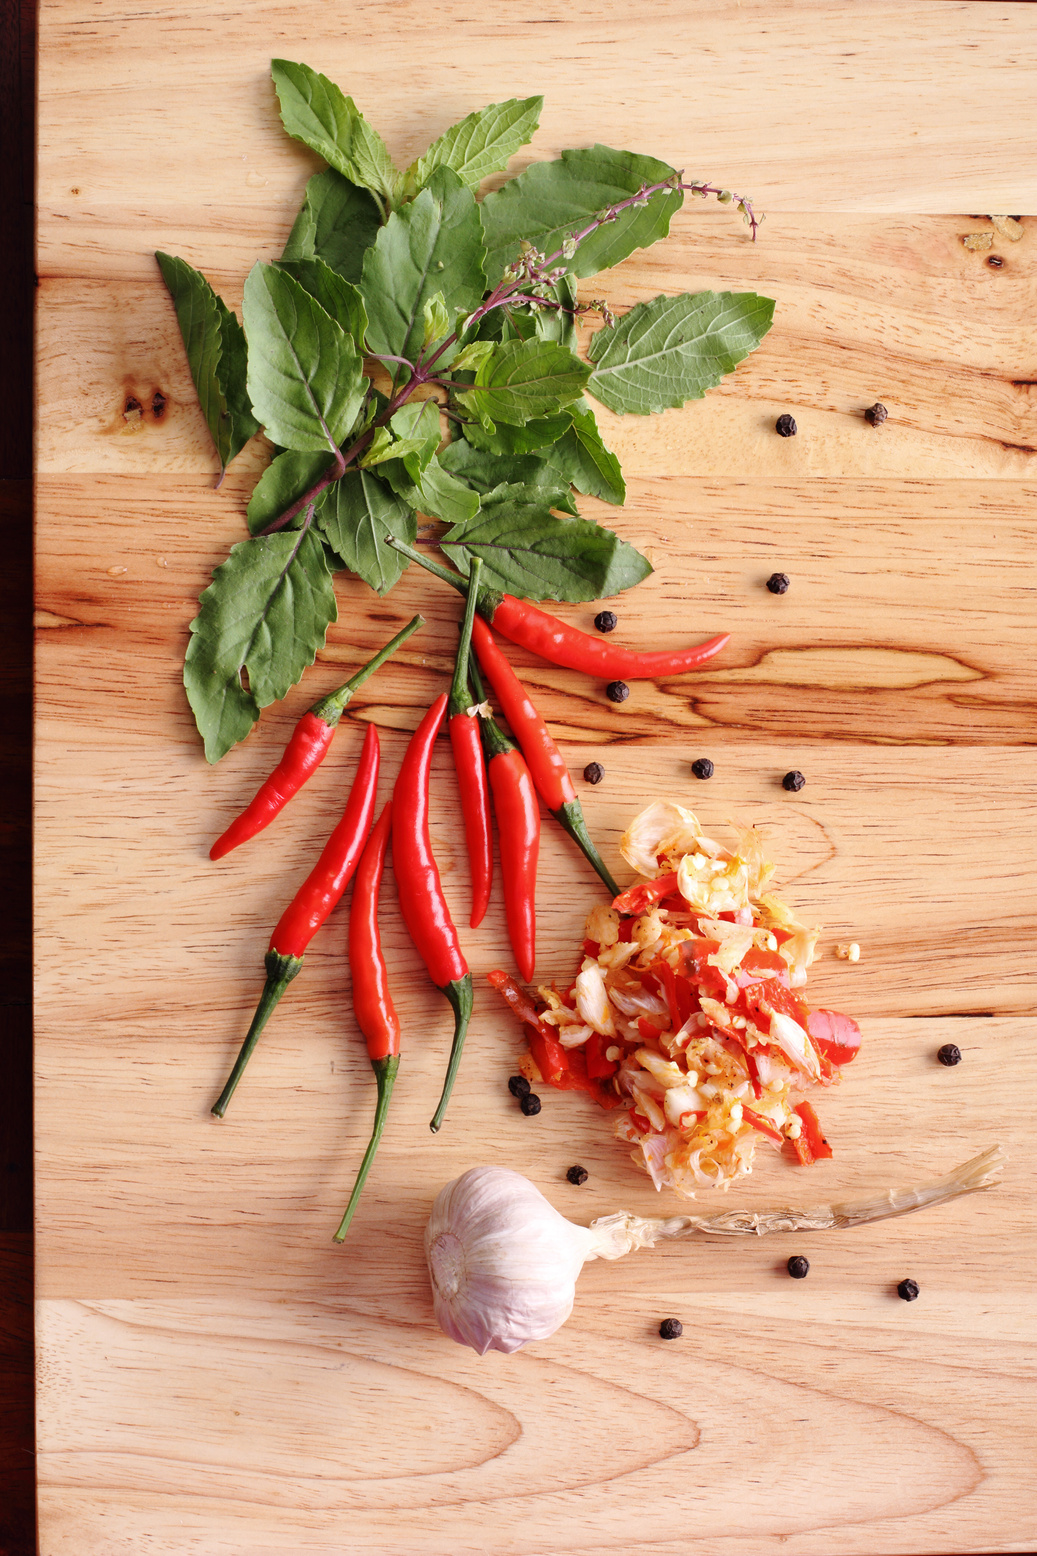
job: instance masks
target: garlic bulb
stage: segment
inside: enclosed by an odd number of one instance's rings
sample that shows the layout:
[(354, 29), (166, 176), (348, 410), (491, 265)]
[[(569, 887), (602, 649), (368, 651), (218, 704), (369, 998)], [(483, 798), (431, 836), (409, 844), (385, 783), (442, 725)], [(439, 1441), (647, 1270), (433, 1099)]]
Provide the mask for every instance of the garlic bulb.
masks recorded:
[(425, 1247), (437, 1320), (448, 1336), (483, 1355), (492, 1348), (510, 1354), (532, 1340), (548, 1338), (567, 1320), (574, 1304), (576, 1281), (584, 1263), (597, 1258), (615, 1259), (661, 1240), (699, 1232), (711, 1235), (737, 1235), (842, 1228), (896, 1216), (994, 1186), (1006, 1158), (996, 1145), (935, 1182), (913, 1189), (888, 1191), (860, 1200), (802, 1210), (788, 1209), (760, 1212), (733, 1210), (703, 1217), (644, 1218), (623, 1212), (600, 1218), (586, 1228), (571, 1222), (555, 1210), (532, 1183), (514, 1170), (497, 1166), (474, 1167), (446, 1186), (436, 1197), (425, 1233)]
[(554, 1209), (530, 1180), (505, 1167), (485, 1166), (469, 1170), (437, 1194), (425, 1233), (425, 1251), (431, 1277), (436, 1317), (444, 1331), (457, 1342), (470, 1345), (481, 1355), (492, 1348), (509, 1354), (531, 1340), (550, 1336), (565, 1322), (573, 1307), (576, 1279), (584, 1262), (592, 1256), (592, 1231), (569, 1222)]

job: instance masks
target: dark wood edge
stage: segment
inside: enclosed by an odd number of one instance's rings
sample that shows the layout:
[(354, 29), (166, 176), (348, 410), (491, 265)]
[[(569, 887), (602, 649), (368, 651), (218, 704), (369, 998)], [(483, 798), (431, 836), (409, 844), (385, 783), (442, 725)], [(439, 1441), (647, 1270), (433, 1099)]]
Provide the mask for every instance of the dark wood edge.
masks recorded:
[(36, 1552), (32, 1222), (31, 838), (32, 609), (32, 359), (34, 299), (34, 209), (36, 0), (0, 0), (0, 207), (7, 218), (0, 254), (0, 293), (7, 301), (0, 339), (0, 507), (4, 564), (0, 572), (0, 725), (5, 735), (0, 747), (0, 893), (5, 905), (5, 932), (0, 943), (0, 1556), (32, 1556)]

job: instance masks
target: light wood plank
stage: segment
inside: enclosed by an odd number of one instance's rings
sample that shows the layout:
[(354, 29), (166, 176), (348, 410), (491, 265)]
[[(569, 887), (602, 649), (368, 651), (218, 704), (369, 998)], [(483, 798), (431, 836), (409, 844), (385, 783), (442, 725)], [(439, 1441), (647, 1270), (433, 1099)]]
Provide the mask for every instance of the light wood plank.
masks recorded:
[[(559, 670), (516, 647), (508, 650), (558, 737), (577, 742), (679, 741), (689, 756), (717, 753), (716, 741), (769, 736), (794, 743), (806, 738), (903, 743), (1030, 744), (1035, 739), (1037, 487), (1015, 483), (828, 481), (700, 481), (682, 478), (633, 481), (624, 510), (584, 504), (652, 558), (657, 572), (643, 585), (614, 601), (624, 641), (654, 649), (730, 630), (733, 642), (697, 676), (634, 684), (625, 704), (611, 704), (596, 681)], [(248, 478), (240, 473), (218, 494), (197, 480), (49, 477), (40, 483), (38, 591), (42, 681), (56, 710), (66, 705), (63, 688), (77, 679), (92, 690), (76, 710), (80, 732), (105, 744), (113, 728), (147, 739), (194, 741), (179, 674), (187, 628), (210, 570), (241, 537)], [(386, 601), (344, 573), (337, 581), (340, 615), (314, 668), (281, 708), (266, 710), (263, 756), (232, 756), (258, 774), (303, 708), (344, 679), (418, 609), (429, 623), (358, 696), (351, 707), (394, 727), (413, 727), (416, 711), (436, 696), (451, 668), (460, 598), (415, 567)], [(556, 612), (590, 631), (597, 605), (558, 607)], [(791, 575), (790, 592), (775, 598), (763, 585), (774, 569)], [(103, 514), (103, 523), (83, 524), (83, 513)]]
[(396, 0), (390, 22), (379, 0), (357, 0), (343, 29), (323, 3), (288, 10), (270, 1), (222, 8), (217, 28), (205, 3), (81, 6), (78, 0), (50, 0), (42, 6), (39, 143), (43, 271), (151, 276), (147, 253), (156, 246), (242, 273), (253, 262), (256, 233), (272, 245), (286, 232), (305, 177), (317, 162), (281, 132), (268, 72), (272, 52), (305, 60), (351, 91), (403, 167), (450, 124), (488, 101), (543, 92), (547, 100), (534, 156), (601, 140), (650, 152), (695, 176), (709, 175), (754, 196), (763, 210), (924, 212), (1037, 210), (1032, 79), (1037, 60), (1037, 14), (1025, 3), (872, 3), (866, 12), (828, 0), (801, 0), (777, 9), (765, 0), (704, 0), (691, 11), (682, 0), (661, 0), (635, 11), (616, 0), (600, 0), (592, 11), (571, 0), (534, 15), (450, 0), (432, 9), (416, 0)]
[[(602, 430), (630, 477), (664, 474), (788, 480), (825, 476), (861, 478), (1031, 478), (1037, 466), (1037, 405), (1027, 323), (1037, 306), (1037, 246), (1029, 220), (998, 271), (962, 247), (961, 236), (975, 224), (959, 217), (897, 218), (774, 216), (754, 246), (725, 211), (695, 205), (676, 222), (672, 237), (584, 288), (584, 296), (606, 294), (619, 310), (656, 294), (709, 289), (753, 290), (776, 299), (775, 325), (756, 352), (703, 401), (652, 417), (601, 415)], [(215, 456), (197, 404), (172, 308), (151, 255), (143, 279), (50, 277), (42, 282), (37, 393), (43, 417), (37, 455), (42, 473), (202, 473), (216, 470)], [(234, 307), (254, 258), (275, 258), (281, 243), (256, 226), (251, 249), (232, 270), (222, 268), (217, 250), (189, 254)], [(868, 426), (862, 412), (878, 399), (888, 406), (890, 419), (879, 429)], [(234, 467), (240, 476), (256, 475), (262, 455), (253, 444)], [(793, 412), (800, 432), (788, 440), (774, 435), (775, 418)], [(151, 409), (156, 390), (167, 401), (157, 421)]]
[[(1030, 1124), (1016, 1109), (991, 1119), (976, 1076), (1006, 1074), (1020, 1093), (1034, 1084), (1033, 1021), (941, 1021), (966, 1056), (955, 1072), (936, 1065), (929, 1021), (873, 1021), (857, 1065), (823, 1107), (837, 1157), (809, 1173), (774, 1159), (728, 1197), (751, 1205), (816, 1199), (925, 1177), (1000, 1136), (1011, 1156), (1003, 1187), (960, 1205), (852, 1232), (756, 1242), (696, 1240), (584, 1270), (572, 1321), (557, 1336), (514, 1357), (477, 1358), (443, 1338), (431, 1323), (419, 1233), (434, 1188), (477, 1157), (516, 1153), (562, 1212), (582, 1221), (621, 1206), (655, 1214), (660, 1198), (630, 1170), (597, 1109), (550, 1094), (537, 1121), (523, 1119), (503, 1087), (513, 1043), (478, 1031), (451, 1125), (428, 1152), (412, 1149), (431, 1093), (427, 1047), (406, 1054), (398, 1110), (346, 1250), (326, 1240), (364, 1135), (369, 1078), (327, 1074), (326, 1049), (311, 1030), (294, 1085), (256, 1076), (245, 1119), (173, 1122), (190, 1042), (172, 1063), (163, 1044), (142, 1055), (103, 1107), (121, 1118), (118, 1156), (104, 1122), (103, 1228), (80, 1203), (83, 1264), (42, 1272), (44, 1517), (55, 1550), (73, 1517), (82, 1556), (147, 1532), (157, 1551), (339, 1550), (347, 1516), (351, 1551), (423, 1549), (528, 1552), (545, 1548), (601, 1553), (651, 1548), (754, 1552), (780, 1542), (792, 1553), (978, 1550), (996, 1513), (1002, 1549), (1023, 1537), (1037, 1509), (1029, 1467), (1034, 1375), (1031, 1180), (1036, 1161)], [(145, 1188), (138, 1140), (152, 1138), (178, 1185), (178, 1212)], [(83, 1045), (66, 1071), (82, 1128), (103, 1092)], [(807, 1282), (792, 1283), (783, 1269), (792, 1247), (812, 1260)], [(683, 1317), (684, 1340), (665, 1346), (654, 1332), (665, 1315)], [(899, 1303), (892, 1288), (909, 1273), (923, 1291), (917, 1304)], [(580, 1191), (563, 1181), (573, 1158), (593, 1174)], [(640, 1509), (631, 1545), (621, 1532), (631, 1500)], [(163, 1147), (175, 1131), (183, 1150), (176, 1164)], [(88, 1165), (85, 1138), (64, 1141)]]

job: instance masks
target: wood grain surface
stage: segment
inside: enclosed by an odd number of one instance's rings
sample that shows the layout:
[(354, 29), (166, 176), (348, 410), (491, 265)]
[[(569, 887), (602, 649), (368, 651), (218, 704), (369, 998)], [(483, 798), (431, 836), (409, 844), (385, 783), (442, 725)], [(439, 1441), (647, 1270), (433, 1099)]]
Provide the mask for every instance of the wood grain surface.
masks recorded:
[[(1024, 4), (618, 3), (354, 5), (347, 15), (319, 0), (232, 7), (45, 0), (41, 8), (37, 497), (37, 1314), (41, 1556), (338, 1556), (482, 1556), (913, 1556), (1030, 1550), (1037, 1532), (1036, 996), (1037, 646), (1037, 166), (1032, 99), (1037, 10)], [(785, 898), (823, 932), (812, 1001), (861, 1015), (865, 1047), (821, 1111), (836, 1156), (810, 1174), (768, 1157), (725, 1203), (764, 1208), (926, 1180), (1000, 1139), (1010, 1162), (998, 1190), (893, 1224), (767, 1241), (689, 1241), (584, 1270), (572, 1319), (551, 1341), (482, 1359), (444, 1338), (433, 1321), (420, 1234), (436, 1189), (480, 1160), (517, 1166), (572, 1218), (668, 1209), (584, 1099), (549, 1092), (539, 1118), (524, 1119), (505, 1088), (523, 1042), (481, 979), (509, 956), (500, 900), (465, 943), (477, 981), (476, 1015), (446, 1128), (429, 1136), (450, 1027), (385, 889), (384, 935), (405, 1037), (400, 1079), (378, 1160), (345, 1247), (330, 1242), (369, 1130), (374, 1087), (350, 1009), (343, 905), (309, 953), (222, 1124), (208, 1112), (256, 1001), (269, 927), (318, 850), (349, 782), (366, 720), (382, 732), (384, 794), (422, 709), (447, 684), (458, 601), (414, 568), (386, 600), (340, 576), (339, 617), (313, 670), (218, 769), (207, 769), (179, 681), (187, 627), (212, 568), (243, 533), (244, 504), (269, 451), (257, 438), (214, 491), (214, 463), (153, 249), (186, 256), (236, 305), (250, 263), (277, 254), (316, 160), (280, 132), (267, 66), (286, 53), (339, 80), (406, 161), (451, 122), (490, 99), (543, 90), (548, 102), (530, 157), (605, 138), (748, 190), (768, 213), (758, 244), (716, 208), (689, 208), (668, 240), (595, 283), (621, 309), (663, 290), (749, 288), (777, 298), (774, 330), (707, 400), (655, 418), (601, 418), (629, 478), (626, 508), (580, 503), (650, 555), (656, 572), (615, 604), (624, 640), (655, 648), (731, 630), (731, 645), (701, 676), (639, 683), (619, 708), (595, 684), (516, 652), (512, 656), (560, 741), (605, 857), (647, 798), (678, 796), (720, 833), (732, 819), (763, 826)], [(207, 846), (267, 773), (300, 711), (363, 662), (420, 604), (429, 624), (355, 699), (326, 765), (269, 834), (213, 867)], [(537, 977), (569, 977), (597, 880), (562, 835), (543, 834)], [(450, 902), (463, 923), (469, 890), (447, 749), (434, 758), (432, 831)], [(990, 210), (1023, 214), (1023, 240), (976, 253), (962, 246)], [(790, 1252), (811, 1258), (806, 1282), (784, 1272)], [(683, 1319), (679, 1344), (657, 1339), (665, 1316)], [(947, 1040), (964, 1053), (955, 1070), (934, 1062)], [(775, 568), (793, 579), (782, 598), (763, 588)], [(878, 398), (891, 413), (877, 429), (861, 413)], [(790, 766), (808, 777), (799, 795), (780, 788)], [(796, 415), (796, 438), (774, 436), (780, 412)], [(592, 758), (606, 769), (594, 788), (577, 777)], [(863, 948), (855, 966), (833, 952), (851, 937)], [(690, 775), (697, 756), (715, 761), (709, 784)], [(915, 1304), (895, 1296), (907, 1275), (922, 1287)], [(559, 609), (586, 629), (593, 606)]]

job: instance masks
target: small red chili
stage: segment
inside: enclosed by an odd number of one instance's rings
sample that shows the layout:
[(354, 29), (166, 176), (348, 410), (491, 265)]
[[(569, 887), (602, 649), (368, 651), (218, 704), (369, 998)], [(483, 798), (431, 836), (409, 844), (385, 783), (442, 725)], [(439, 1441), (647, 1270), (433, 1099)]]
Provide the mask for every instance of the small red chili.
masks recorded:
[(334, 1242), (343, 1242), (380, 1142), (399, 1065), (400, 1023), (391, 997), (378, 924), (379, 892), (392, 825), (392, 802), (388, 802), (369, 837), (357, 870), (349, 920), (348, 947), (354, 1012), (365, 1039), (377, 1086), (376, 1112), (371, 1137), (342, 1220), (334, 1236)]
[(554, 817), (581, 849), (614, 898), (618, 893), (618, 888), (589, 835), (582, 809), (566, 765), (542, 718), (484, 622), (478, 618), (473, 625), (473, 641), (478, 658), (495, 692), (514, 735), (524, 755), (537, 790)]
[[(532, 981), (535, 965), (535, 894), (540, 835), (539, 802), (530, 772), (522, 753), (503, 733), (493, 716), (481, 711), (479, 718), (496, 814), (508, 933), (520, 975), (525, 982)], [(473, 664), (470, 670), (480, 704), (484, 703), (477, 667)]]
[(312, 706), (299, 721), (289, 740), (281, 760), (248, 805), (212, 846), (209, 857), (214, 862), (264, 830), (312, 775), (324, 759), (345, 708), (357, 690), (425, 621), (417, 614), (408, 624), (349, 680)]
[[(632, 680), (678, 675), (696, 668), (717, 654), (728, 643), (730, 634), (721, 634), (698, 646), (685, 650), (639, 653), (585, 633), (536, 608), (527, 601), (493, 590), (483, 589), (478, 608), (484, 619), (512, 642), (528, 648), (552, 664), (580, 671), (602, 680)], [(393, 539), (393, 546), (463, 593), (466, 587), (465, 579), (404, 543)]]
[(343, 815), (324, 848), (317, 863), (282, 916), (273, 933), (265, 960), (267, 980), (252, 1022), (227, 1083), (211, 1112), (222, 1118), (262, 1031), (289, 984), (302, 968), (304, 955), (311, 939), (340, 900), (361, 856), (372, 823), (379, 766), (379, 741), (376, 727), (372, 723), (367, 730), (360, 759)]
[(444, 895), (429, 833), (429, 787), (432, 751), (446, 712), (447, 696), (445, 692), (435, 700), (411, 738), (396, 781), (393, 798), (393, 865), (401, 911), (412, 939), (422, 957), (433, 981), (452, 1005), (455, 1018), (454, 1034), (442, 1095), (429, 1127), (438, 1132), (457, 1073), (473, 1005), (472, 981)]
[(448, 727), (458, 781), (472, 884), (471, 928), (476, 928), (484, 918), (489, 902), (492, 878), (492, 842), (487, 767), (477, 718), (468, 687), (471, 634), (482, 562), (477, 558), (472, 561), (469, 593), (448, 706)]

